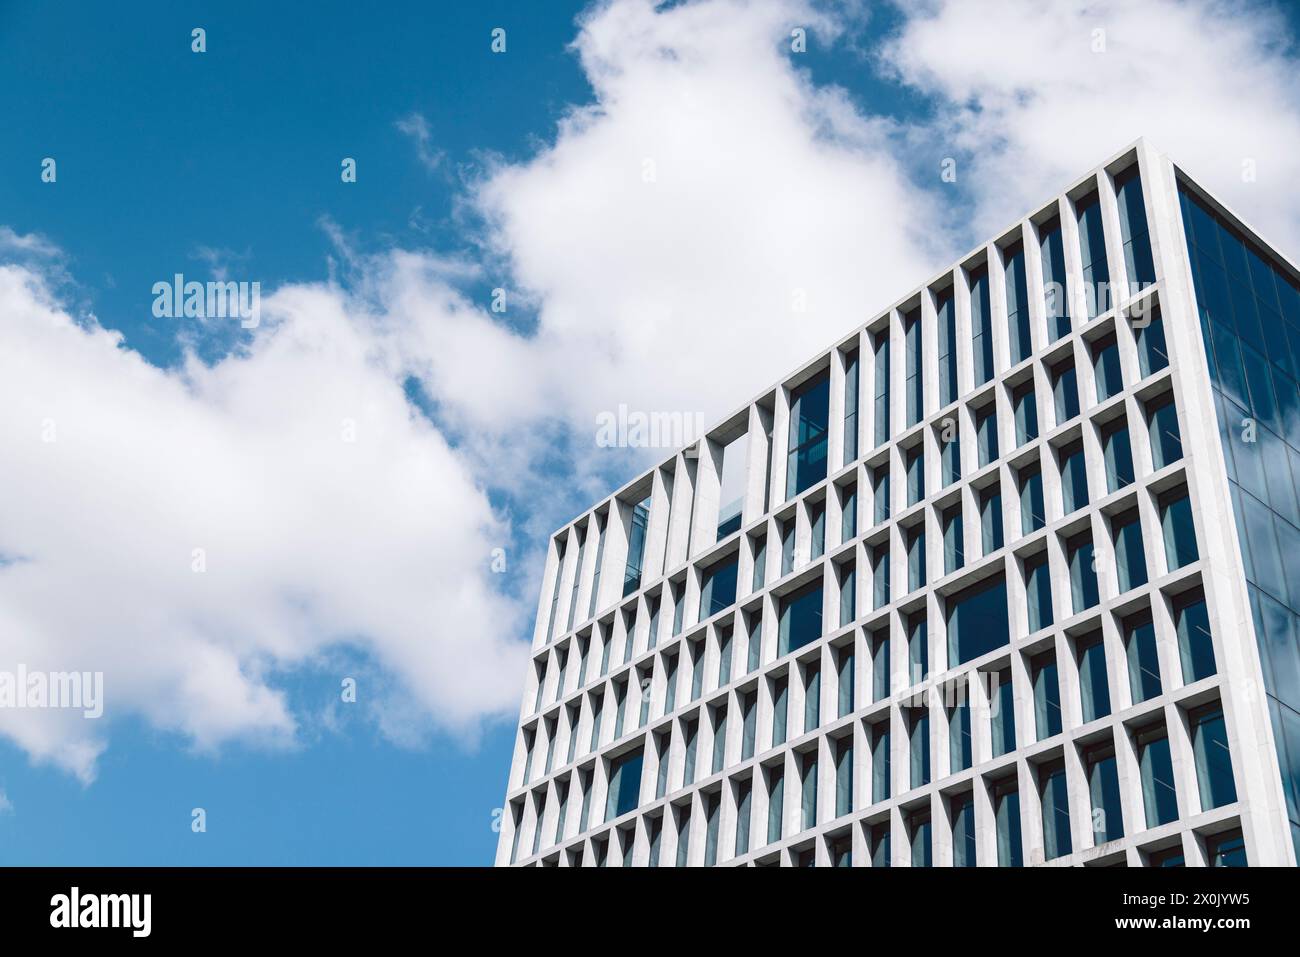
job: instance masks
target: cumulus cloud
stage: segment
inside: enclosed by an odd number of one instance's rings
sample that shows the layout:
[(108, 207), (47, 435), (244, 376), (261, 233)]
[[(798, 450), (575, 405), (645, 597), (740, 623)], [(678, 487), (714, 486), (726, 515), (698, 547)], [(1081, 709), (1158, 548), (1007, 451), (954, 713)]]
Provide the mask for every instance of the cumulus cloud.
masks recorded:
[(1300, 176), (1300, 78), (1292, 30), (1278, 5), (1214, 0), (1053, 0), (941, 0), (932, 3), (899, 5), (906, 19), (897, 37), (882, 46), (882, 57), (895, 76), (933, 98), (935, 118), (909, 131), (938, 165), (940, 155), (960, 156), (959, 179), (976, 208), (970, 239), (978, 240), (1056, 192), (1083, 171), (1143, 135), (1269, 234), (1293, 244), (1300, 239), (1294, 184)]
[[(0, 477), (0, 548), (10, 560), (0, 571), (0, 660), (49, 671), (103, 671), (107, 718), (136, 713), (207, 748), (235, 737), (288, 742), (296, 720), (272, 674), (300, 666), (340, 643), (362, 649), (400, 680), (400, 690), (440, 727), (462, 731), (513, 706), (524, 659), (518, 606), (491, 581), (490, 553), (510, 536), (479, 485), (437, 430), (412, 410), (402, 389), (401, 360), (390, 353), (367, 312), (336, 287), (289, 286), (263, 303), (267, 325), (244, 351), (209, 366), (192, 359), (174, 372), (157, 369), (123, 346), (120, 335), (68, 316), (27, 269), (0, 267), (0, 440), (7, 452)], [(109, 725), (70, 713), (0, 710), (0, 730), (39, 758), (51, 760), (88, 779)]]

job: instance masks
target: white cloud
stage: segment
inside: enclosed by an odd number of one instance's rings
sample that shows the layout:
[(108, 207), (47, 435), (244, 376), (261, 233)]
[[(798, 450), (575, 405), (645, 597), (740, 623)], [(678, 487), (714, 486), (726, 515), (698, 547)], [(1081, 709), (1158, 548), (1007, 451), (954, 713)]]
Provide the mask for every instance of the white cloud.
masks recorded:
[[(192, 360), (180, 371), (162, 372), (122, 347), (119, 335), (72, 320), (23, 268), (0, 267), (0, 438), (7, 456), (0, 478), (0, 551), (14, 560), (0, 571), (0, 660), (43, 670), (104, 671), (107, 718), (136, 713), (207, 748), (239, 736), (280, 743), (293, 737), (296, 721), (271, 673), (303, 665), (339, 643), (360, 647), (400, 679), (401, 690), (443, 729), (470, 731), (482, 716), (512, 710), (526, 651), (519, 643), (519, 606), (495, 590), (488, 567), (490, 549), (509, 541), (509, 529), (492, 513), (485, 494), (440, 434), (411, 410), (401, 389), (400, 368), (362, 311), (335, 287), (290, 287), (263, 302), (268, 325), (246, 350), (209, 367)], [(0, 730), (32, 753), (89, 778), (108, 725), (69, 714), (0, 710)], [(192, 571), (194, 548), (205, 551), (206, 572)]]
[[(900, 77), (936, 99), (937, 118), (912, 133), (937, 155), (963, 155), (960, 181), (973, 190), (978, 210), (971, 240), (1024, 214), (1088, 168), (1143, 135), (1278, 241), (1300, 241), (1295, 184), (1300, 177), (1300, 78), (1291, 27), (1273, 4), (1208, 0), (1078, 0), (982, 2), (945, 0), (900, 6), (908, 18), (898, 38), (882, 49)], [(1242, 173), (1244, 160), (1256, 161), (1259, 180), (1244, 183)], [(1093, 52), (1100, 38), (1105, 52)]]
[(443, 152), (434, 146), (432, 132), (426, 117), (418, 113), (412, 113), (395, 122), (396, 128), (411, 139), (415, 145), (419, 161), (430, 171), (438, 169), (444, 157)]

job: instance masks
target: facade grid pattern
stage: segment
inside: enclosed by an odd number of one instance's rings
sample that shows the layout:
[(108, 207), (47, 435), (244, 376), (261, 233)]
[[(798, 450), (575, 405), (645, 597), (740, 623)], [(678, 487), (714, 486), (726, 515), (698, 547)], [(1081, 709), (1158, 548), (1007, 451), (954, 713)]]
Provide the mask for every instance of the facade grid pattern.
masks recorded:
[(1294, 863), (1282, 781), (1256, 646), (1178, 200), (1181, 172), (1142, 140), (744, 406), (704, 437), (606, 499), (552, 537), (496, 863), (553, 866), (1140, 866)]

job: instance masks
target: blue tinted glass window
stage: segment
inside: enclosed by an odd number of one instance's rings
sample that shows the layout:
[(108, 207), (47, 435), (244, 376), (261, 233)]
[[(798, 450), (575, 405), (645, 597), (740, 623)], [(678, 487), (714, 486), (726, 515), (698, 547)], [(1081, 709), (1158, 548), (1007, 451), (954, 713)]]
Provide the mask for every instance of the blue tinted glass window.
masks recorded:
[(1006, 581), (999, 575), (958, 592), (946, 601), (949, 668), (973, 660), (1010, 642)]
[(827, 433), (829, 409), (829, 374), (824, 372), (791, 391), (789, 446), (787, 462), (787, 498), (796, 495), (825, 478), (827, 470)]

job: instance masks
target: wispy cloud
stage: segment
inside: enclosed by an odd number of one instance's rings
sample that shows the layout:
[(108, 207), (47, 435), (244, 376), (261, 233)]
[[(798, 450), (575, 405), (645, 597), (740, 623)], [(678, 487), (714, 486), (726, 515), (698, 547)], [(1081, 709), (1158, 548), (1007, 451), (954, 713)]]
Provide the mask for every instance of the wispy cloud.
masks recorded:
[(445, 155), (443, 151), (435, 147), (430, 126), (426, 118), (421, 114), (414, 112), (395, 122), (396, 128), (410, 138), (415, 144), (419, 161), (430, 171), (436, 170), (441, 164)]

